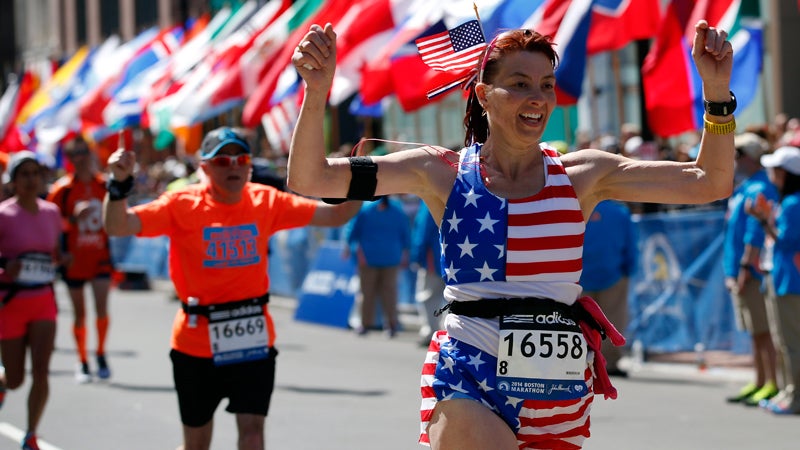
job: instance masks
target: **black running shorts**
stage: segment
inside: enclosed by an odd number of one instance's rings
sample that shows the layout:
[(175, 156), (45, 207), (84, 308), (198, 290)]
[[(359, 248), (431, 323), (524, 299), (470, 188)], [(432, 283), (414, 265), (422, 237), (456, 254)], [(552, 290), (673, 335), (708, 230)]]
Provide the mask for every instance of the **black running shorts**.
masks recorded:
[(269, 358), (230, 365), (215, 366), (212, 359), (195, 357), (173, 350), (169, 353), (173, 366), (173, 376), (178, 398), (182, 423), (187, 426), (198, 427), (205, 425), (211, 420), (216, 409), (223, 398), (230, 399), (226, 411), (236, 414), (241, 413), (267, 416), (274, 385), (275, 361), (278, 351), (271, 347)]

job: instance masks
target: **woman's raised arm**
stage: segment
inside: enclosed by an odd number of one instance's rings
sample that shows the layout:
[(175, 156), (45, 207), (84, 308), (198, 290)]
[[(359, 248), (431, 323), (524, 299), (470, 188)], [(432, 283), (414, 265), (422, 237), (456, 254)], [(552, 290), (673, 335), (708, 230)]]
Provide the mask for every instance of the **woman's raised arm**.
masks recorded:
[(344, 198), (347, 194), (350, 177), (350, 167), (346, 159), (326, 159), (323, 126), (328, 93), (331, 87), (336, 67), (336, 34), (330, 23), (323, 28), (314, 24), (298, 45), (292, 58), (293, 64), (305, 81), (305, 94), (293, 136), (288, 161), (288, 170), (287, 185), (290, 189), (304, 195), (319, 197), (333, 197)]

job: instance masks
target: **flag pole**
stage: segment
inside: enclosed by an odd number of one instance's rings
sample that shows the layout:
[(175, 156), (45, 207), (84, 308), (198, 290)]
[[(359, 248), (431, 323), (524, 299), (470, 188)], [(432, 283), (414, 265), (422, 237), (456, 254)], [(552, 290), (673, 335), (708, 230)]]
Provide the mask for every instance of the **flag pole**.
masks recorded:
[(486, 35), (484, 30), (482, 24), (479, 14), (478, 9), (476, 2), (473, 1), (473, 7), (482, 35), (483, 33), (484, 41), (486, 40)]
[(616, 93), (618, 109), (618, 118), (617, 116), (618, 125), (617, 129), (621, 129), (621, 125), (625, 122), (626, 112), (624, 94), (623, 90), (624, 88), (621, 77), (620, 66), (620, 58), (618, 49), (611, 52), (612, 70), (614, 81), (614, 85)]
[(590, 107), (591, 139), (594, 139), (596, 133), (599, 128), (598, 106), (597, 91), (595, 72), (593, 66), (594, 65), (590, 57), (586, 59), (586, 68), (585, 72), (588, 76), (589, 92), (588, 100)]

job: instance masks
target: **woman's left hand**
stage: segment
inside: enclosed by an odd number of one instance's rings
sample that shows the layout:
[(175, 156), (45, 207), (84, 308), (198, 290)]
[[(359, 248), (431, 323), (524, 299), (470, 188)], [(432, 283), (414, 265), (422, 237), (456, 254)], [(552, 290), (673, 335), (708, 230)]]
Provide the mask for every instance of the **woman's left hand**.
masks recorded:
[[(705, 20), (700, 20), (695, 27), (695, 36), (693, 44), (692, 54), (694, 61), (704, 85), (705, 90), (715, 90), (714, 95), (710, 95), (708, 100), (717, 101), (729, 101), (729, 87), (732, 69), (733, 51), (731, 43), (727, 39), (728, 33), (724, 30), (709, 26)], [(717, 97), (716, 93), (720, 91), (723, 98), (716, 99), (711, 97)]]

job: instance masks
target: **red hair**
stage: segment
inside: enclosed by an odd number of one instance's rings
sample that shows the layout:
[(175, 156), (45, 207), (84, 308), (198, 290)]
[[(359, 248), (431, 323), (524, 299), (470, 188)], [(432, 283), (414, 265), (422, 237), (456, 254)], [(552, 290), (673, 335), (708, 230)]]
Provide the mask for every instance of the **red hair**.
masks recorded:
[[(492, 83), (499, 69), (499, 64), (506, 55), (522, 51), (543, 53), (550, 61), (554, 69), (558, 66), (559, 59), (550, 37), (529, 29), (517, 29), (504, 32), (495, 37), (487, 47), (486, 51), (477, 69), (477, 81), (489, 84)], [(465, 146), (469, 146), (476, 142), (485, 142), (488, 137), (489, 131), (488, 121), (484, 114), (484, 110), (477, 98), (473, 84), (470, 88), (470, 93), (467, 101), (464, 122), (466, 133), (464, 142)]]

